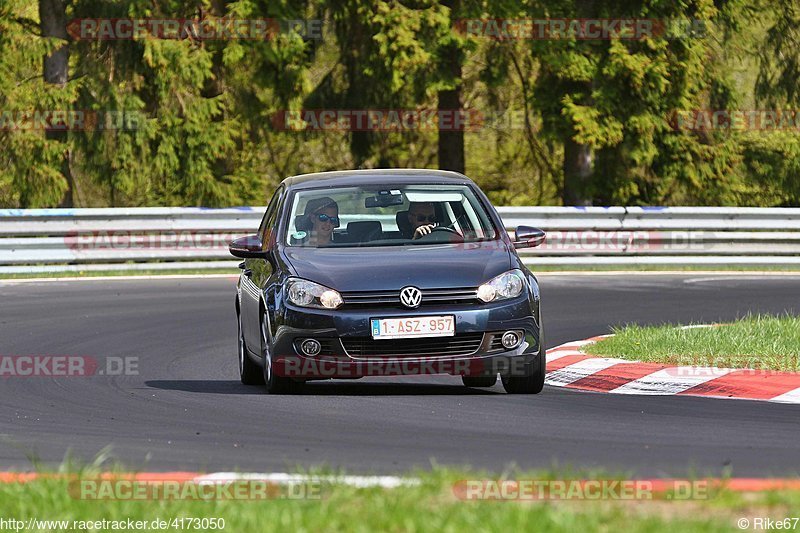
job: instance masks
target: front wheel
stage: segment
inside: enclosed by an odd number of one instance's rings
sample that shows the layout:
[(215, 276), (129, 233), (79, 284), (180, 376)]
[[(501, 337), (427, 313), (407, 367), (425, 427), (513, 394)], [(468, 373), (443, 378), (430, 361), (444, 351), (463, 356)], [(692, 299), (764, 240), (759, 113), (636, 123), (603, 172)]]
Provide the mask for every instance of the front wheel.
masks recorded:
[(264, 358), (262, 382), (265, 383), (267, 393), (272, 394), (285, 394), (298, 392), (302, 387), (302, 383), (296, 382), (290, 378), (282, 376), (278, 376), (274, 373), (271, 347), (269, 343), (268, 325), (266, 315), (262, 315), (261, 328), (262, 352)]
[(510, 394), (539, 394), (543, 389), (546, 372), (546, 352), (544, 342), (544, 338), (540, 333), (540, 355), (534, 372), (527, 376), (501, 376), (503, 386), (506, 392)]
[(502, 376), (502, 383), (506, 392), (510, 394), (538, 394), (543, 390), (545, 374), (543, 370), (538, 370), (529, 376), (515, 377), (510, 377)]
[(246, 385), (264, 385), (264, 380), (262, 370), (248, 355), (246, 345), (244, 338), (241, 320), (241, 315), (237, 313), (238, 329), (238, 365), (241, 382)]

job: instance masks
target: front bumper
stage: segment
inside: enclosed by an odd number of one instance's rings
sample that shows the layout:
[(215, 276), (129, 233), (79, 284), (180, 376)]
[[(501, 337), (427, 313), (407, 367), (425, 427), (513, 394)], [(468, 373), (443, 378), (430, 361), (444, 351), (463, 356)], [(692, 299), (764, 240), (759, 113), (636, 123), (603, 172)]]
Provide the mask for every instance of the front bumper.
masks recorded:
[[(440, 374), (478, 376), (502, 374), (524, 376), (534, 373), (544, 362), (544, 352), (540, 347), (541, 330), (538, 300), (524, 296), (512, 300), (483, 305), (438, 305), (415, 309), (372, 308), (327, 310), (300, 308), (285, 304), (281, 315), (276, 316), (272, 331), (273, 340), (272, 347), (273, 372), (277, 375), (302, 379), (353, 378), (369, 376)], [(360, 352), (356, 355), (347, 352), (348, 339), (371, 339), (370, 321), (376, 318), (433, 316), (438, 315), (455, 315), (455, 336), (483, 337), (476, 350), (464, 354), (418, 353), (399, 355), (382, 355)], [(514, 349), (507, 350), (490, 341), (495, 336), (509, 330), (524, 331), (522, 343)], [(314, 357), (303, 355), (299, 349), (300, 340), (309, 338), (320, 340), (324, 350)], [(395, 340), (385, 340), (380, 343), (403, 342)]]
[(319, 379), (354, 379), (370, 376), (397, 376), (445, 374), (467, 376), (493, 376), (499, 374), (507, 376), (530, 376), (545, 364), (545, 354), (536, 354), (510, 355), (506, 354), (476, 355), (445, 360), (400, 358), (373, 359), (366, 361), (341, 361), (297, 355), (281, 357), (274, 361), (272, 369), (276, 375), (300, 380)]

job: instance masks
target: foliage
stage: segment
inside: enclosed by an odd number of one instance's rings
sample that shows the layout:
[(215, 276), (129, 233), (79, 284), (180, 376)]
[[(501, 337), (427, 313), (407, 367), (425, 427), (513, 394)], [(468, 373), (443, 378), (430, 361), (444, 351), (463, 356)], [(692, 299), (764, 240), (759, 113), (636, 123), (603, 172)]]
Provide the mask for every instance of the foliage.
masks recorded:
[[(466, 168), (497, 204), (559, 204), (569, 195), (597, 204), (800, 205), (800, 127), (785, 131), (681, 130), (670, 119), (683, 110), (740, 109), (743, 104), (792, 110), (800, 106), (797, 79), (800, 54), (798, 0), (750, 3), (739, 0), (635, 1), (525, 0), (361, 0), (277, 2), (262, 0), (176, 0), (112, 2), (101, 0), (67, 1), (67, 18), (130, 18), (322, 20), (322, 38), (285, 30), (265, 40), (202, 40), (194, 39), (70, 40), (69, 82), (63, 86), (46, 85), (42, 77), (43, 59), (65, 42), (40, 36), (38, 6), (25, 0), (0, 0), (0, 207), (55, 207), (71, 197), (77, 206), (204, 205), (264, 204), (279, 180), (296, 173), (354, 167), (437, 167), (437, 131), (286, 131), (274, 128), (276, 114), (304, 109), (436, 109), (438, 92), (459, 88), (463, 107), (481, 113), (482, 127), (465, 131)], [(456, 31), (461, 19), (598, 18), (702, 21), (701, 33), (657, 35), (647, 38), (497, 40)], [(74, 129), (61, 140), (49, 139), (41, 129), (14, 127), (14, 117), (37, 111), (66, 110), (129, 119), (128, 127)], [(591, 155), (585, 187), (566, 181), (574, 146)]]

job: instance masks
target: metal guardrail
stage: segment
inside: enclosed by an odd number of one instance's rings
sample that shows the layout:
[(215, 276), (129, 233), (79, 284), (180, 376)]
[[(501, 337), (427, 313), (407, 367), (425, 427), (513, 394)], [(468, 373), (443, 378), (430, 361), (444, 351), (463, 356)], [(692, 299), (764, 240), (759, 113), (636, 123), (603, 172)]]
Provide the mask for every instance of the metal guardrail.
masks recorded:
[[(498, 209), (509, 232), (519, 225), (537, 226), (548, 232), (547, 242), (539, 248), (519, 250), (526, 263), (532, 265), (786, 265), (800, 265), (800, 208), (762, 208), (680, 207), (658, 208), (636, 207), (502, 207)], [(264, 211), (264, 206), (221, 209), (185, 208), (36, 209), (26, 210), (0, 209), (0, 273), (96, 270), (190, 269), (235, 267), (236, 261), (228, 254), (227, 243), (237, 236), (255, 232)]]

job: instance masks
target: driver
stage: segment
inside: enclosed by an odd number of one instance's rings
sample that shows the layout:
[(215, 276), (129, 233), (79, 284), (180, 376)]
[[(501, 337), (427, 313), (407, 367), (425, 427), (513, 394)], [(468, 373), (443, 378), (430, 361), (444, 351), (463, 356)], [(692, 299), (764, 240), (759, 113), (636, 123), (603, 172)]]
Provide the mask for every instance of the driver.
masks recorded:
[(411, 202), (407, 213), (408, 221), (413, 234), (410, 238), (414, 239), (418, 239), (431, 233), (433, 229), (437, 224), (437, 218), (433, 202)]

